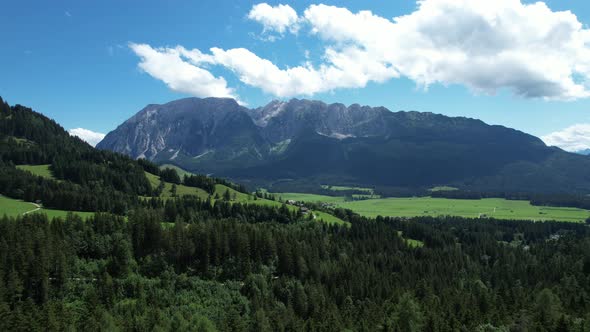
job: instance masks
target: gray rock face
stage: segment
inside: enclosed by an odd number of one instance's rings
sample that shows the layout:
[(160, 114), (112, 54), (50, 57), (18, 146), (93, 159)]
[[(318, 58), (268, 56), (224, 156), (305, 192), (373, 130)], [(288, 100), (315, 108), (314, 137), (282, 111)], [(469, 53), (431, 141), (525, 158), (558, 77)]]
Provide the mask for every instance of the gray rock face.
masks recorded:
[(356, 104), (347, 107), (341, 103), (327, 104), (320, 101), (314, 101), (293, 99), (287, 102), (274, 101), (263, 107), (248, 111), (250, 115), (258, 126), (262, 127), (263, 135), (273, 143), (277, 143), (288, 139), (292, 139), (300, 132), (305, 129), (312, 129), (321, 135), (341, 139), (353, 137), (383, 136), (387, 134), (387, 127), (384, 118), (392, 113), (384, 107), (373, 108)]
[[(341, 104), (328, 104), (318, 101), (292, 99), (288, 102), (274, 101), (263, 107), (251, 109), (239, 106), (233, 99), (215, 98), (187, 98), (160, 105), (153, 104), (147, 106), (106, 136), (96, 147), (111, 150), (129, 155), (135, 158), (146, 158), (152, 160), (164, 155), (173, 160), (180, 154), (192, 157), (199, 157), (212, 151), (225, 150), (242, 150), (253, 147), (263, 157), (272, 150), (273, 146), (294, 138), (304, 129), (311, 129), (321, 135), (339, 139), (354, 137), (387, 136), (388, 127), (384, 118), (392, 113), (383, 107), (373, 108), (356, 104), (347, 107)], [(238, 141), (231, 138), (241, 137)]]
[[(239, 143), (234, 141), (237, 135), (250, 131), (253, 135), (252, 140), (257, 138), (256, 127), (245, 111), (244, 107), (239, 106), (233, 99), (221, 98), (187, 98), (160, 105), (149, 105), (111, 132), (96, 147), (127, 154), (135, 158), (146, 158), (152, 160), (156, 159), (158, 155), (172, 153), (170, 159), (178, 157), (179, 153), (190, 156), (196, 156), (212, 151), (226, 148), (228, 144)], [(242, 144), (238, 144), (235, 148), (239, 149)], [(249, 143), (248, 139), (242, 143)]]

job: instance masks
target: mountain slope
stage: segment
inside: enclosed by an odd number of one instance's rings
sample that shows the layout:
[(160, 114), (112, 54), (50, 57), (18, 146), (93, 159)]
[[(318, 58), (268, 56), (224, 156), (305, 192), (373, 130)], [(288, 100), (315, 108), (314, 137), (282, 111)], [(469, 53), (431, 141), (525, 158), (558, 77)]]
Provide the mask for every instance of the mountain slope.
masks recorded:
[(252, 163), (264, 158), (261, 152), (269, 151), (266, 142), (259, 134), (256, 126), (241, 106), (232, 99), (216, 98), (187, 98), (160, 105), (149, 105), (109, 134), (99, 143), (98, 148), (124, 153), (136, 158), (144, 158), (162, 162), (169, 161), (183, 165), (192, 163), (215, 164), (218, 168), (225, 160)]
[(344, 183), (380, 186), (424, 188), (431, 186), (447, 184), (466, 189), (507, 191), (590, 192), (589, 160), (545, 145), (539, 138), (506, 127), (488, 125), (479, 120), (417, 112), (392, 112), (382, 107), (375, 108), (357, 105), (328, 104), (318, 101), (292, 99), (288, 102), (274, 101), (263, 107), (252, 109), (241, 107), (231, 100), (211, 98), (188, 98), (162, 105), (150, 105), (109, 134), (97, 147), (129, 154), (133, 157), (147, 157), (159, 163), (173, 163), (189, 170), (231, 177), (238, 180), (269, 184), (280, 180), (303, 181), (321, 183)]
[[(151, 185), (145, 176), (143, 168), (138, 162), (124, 155), (108, 151), (97, 150), (78, 138), (72, 136), (54, 121), (21, 105), (10, 106), (0, 98), (0, 194), (13, 198), (32, 202), (41, 201), (43, 206), (68, 211), (108, 211), (124, 214), (128, 207), (137, 203), (138, 195), (150, 195), (152, 191)], [(44, 170), (43, 174), (35, 174), (30, 171)], [(30, 165), (16, 167), (14, 165)]]

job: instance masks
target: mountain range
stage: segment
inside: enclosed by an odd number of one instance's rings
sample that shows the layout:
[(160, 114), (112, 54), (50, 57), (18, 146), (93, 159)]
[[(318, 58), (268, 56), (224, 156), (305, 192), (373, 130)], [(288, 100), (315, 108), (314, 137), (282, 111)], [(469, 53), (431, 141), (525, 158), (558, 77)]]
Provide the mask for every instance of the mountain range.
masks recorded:
[(273, 101), (262, 107), (251, 109), (239, 105), (235, 100), (226, 98), (186, 98), (160, 105), (151, 103), (107, 135), (96, 147), (126, 154), (134, 158), (145, 158), (160, 164), (173, 164), (190, 171), (229, 177), (235, 180), (271, 186), (278, 183), (348, 184), (393, 187), (426, 188), (442, 185), (449, 185), (469, 190), (529, 192), (590, 192), (590, 158), (547, 146), (538, 138), (520, 131), (464, 117), (451, 117), (425, 112), (393, 112), (383, 107), (371, 107), (358, 105), (328, 104), (318, 101), (294, 99), (287, 101)]

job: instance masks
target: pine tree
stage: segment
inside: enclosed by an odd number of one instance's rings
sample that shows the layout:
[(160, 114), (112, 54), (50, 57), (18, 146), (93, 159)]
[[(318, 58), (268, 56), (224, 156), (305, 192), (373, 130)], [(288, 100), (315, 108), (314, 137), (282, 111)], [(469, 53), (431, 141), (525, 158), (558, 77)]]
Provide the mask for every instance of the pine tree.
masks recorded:
[(410, 293), (404, 293), (401, 297), (395, 311), (395, 320), (401, 331), (416, 332), (421, 330), (423, 325), (424, 317), (420, 306), (413, 297)]

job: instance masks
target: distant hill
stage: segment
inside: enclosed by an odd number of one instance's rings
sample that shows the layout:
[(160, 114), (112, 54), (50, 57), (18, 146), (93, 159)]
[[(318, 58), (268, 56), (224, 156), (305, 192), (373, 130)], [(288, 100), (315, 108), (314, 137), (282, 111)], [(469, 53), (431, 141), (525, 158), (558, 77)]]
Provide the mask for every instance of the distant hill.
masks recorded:
[(583, 149), (585, 150), (576, 151), (575, 153), (583, 155), (590, 155), (590, 149)]
[(152, 188), (142, 166), (135, 160), (119, 153), (98, 150), (76, 137), (70, 135), (67, 131), (54, 121), (41, 114), (21, 105), (10, 106), (0, 98), (0, 194), (13, 198), (31, 202), (40, 201), (45, 206), (63, 210), (78, 211), (104, 211), (124, 213), (129, 206), (135, 205), (139, 196), (151, 195)]
[(206, 98), (187, 98), (160, 105), (149, 105), (106, 136), (96, 147), (128, 154), (134, 158), (144, 157), (161, 164), (174, 164), (188, 170), (270, 185), (276, 181), (288, 179), (294, 184), (305, 182), (340, 184), (345, 183), (374, 186), (411, 187), (427, 188), (437, 185), (450, 185), (464, 189), (496, 191), (557, 192), (590, 192), (590, 159), (547, 146), (537, 137), (506, 127), (487, 124), (479, 120), (419, 112), (392, 112), (385, 108), (355, 105), (328, 104), (318, 101), (292, 99), (288, 102), (274, 101), (263, 107), (251, 109), (240, 106), (232, 99)]

